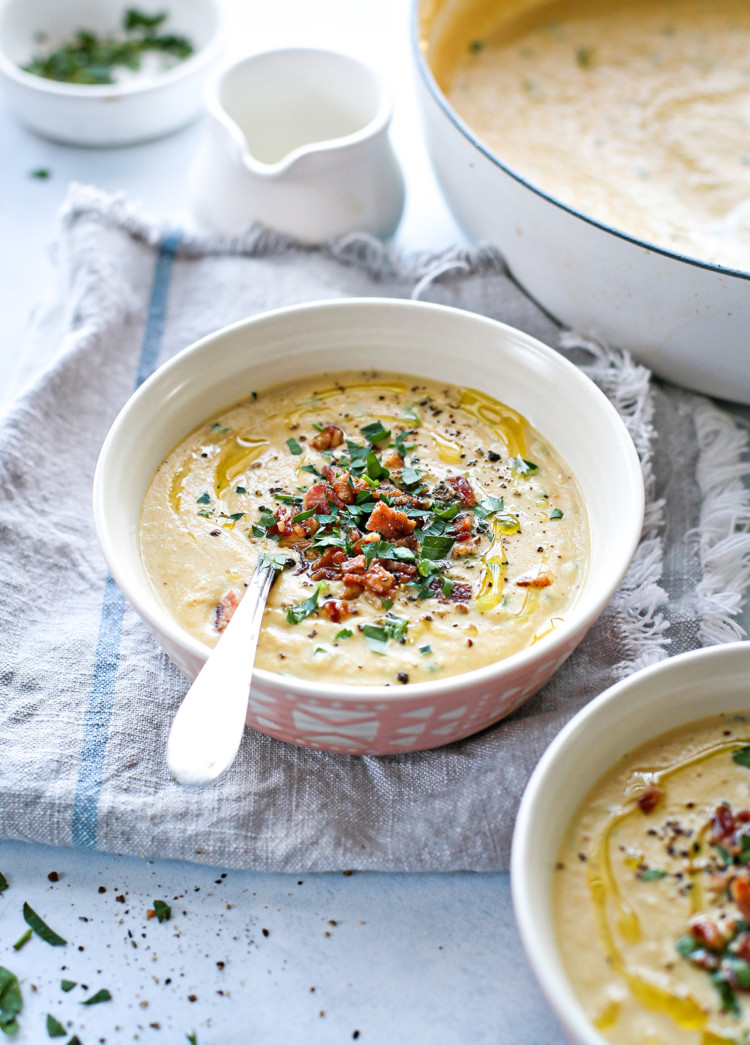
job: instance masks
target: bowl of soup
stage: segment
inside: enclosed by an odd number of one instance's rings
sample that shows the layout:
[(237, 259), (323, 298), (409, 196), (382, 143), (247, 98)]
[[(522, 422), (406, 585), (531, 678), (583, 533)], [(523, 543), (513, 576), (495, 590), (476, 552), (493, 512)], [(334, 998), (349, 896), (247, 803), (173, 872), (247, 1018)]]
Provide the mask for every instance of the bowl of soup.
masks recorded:
[(468, 312), (414, 302), (363, 299), (296, 306), (248, 319), (211, 335), (178, 354), (139, 388), (114, 423), (101, 452), (93, 487), (97, 535), (113, 577), (166, 652), (188, 678), (194, 678), (234, 612), (260, 555), (273, 557), (280, 570), (266, 609), (248, 708), (249, 725), (297, 744), (353, 753), (391, 753), (438, 746), (480, 730), (508, 714), (542, 686), (583, 637), (618, 586), (640, 537), (644, 498), (640, 465), (629, 435), (613, 407), (587, 377), (557, 353), (517, 330)]
[(611, 688), (576, 715), (550, 746), (532, 776), (521, 803), (513, 843), (511, 875), (515, 911), (527, 955), (549, 1001), (572, 1041), (586, 1045), (634, 1045), (649, 1041), (670, 1045), (704, 1045), (747, 1040), (750, 1020), (750, 644), (734, 643), (682, 654), (636, 674)]
[(605, 5), (587, 0), (414, 0), (413, 49), (427, 144), (439, 183), (457, 220), (470, 238), (499, 246), (520, 284), (563, 324), (628, 349), (663, 377), (701, 392), (750, 403), (750, 369), (747, 345), (750, 328), (750, 159), (746, 146), (750, 124), (746, 101), (750, 83), (750, 9), (739, 0), (720, 0), (709, 5), (697, 0), (619, 0)]

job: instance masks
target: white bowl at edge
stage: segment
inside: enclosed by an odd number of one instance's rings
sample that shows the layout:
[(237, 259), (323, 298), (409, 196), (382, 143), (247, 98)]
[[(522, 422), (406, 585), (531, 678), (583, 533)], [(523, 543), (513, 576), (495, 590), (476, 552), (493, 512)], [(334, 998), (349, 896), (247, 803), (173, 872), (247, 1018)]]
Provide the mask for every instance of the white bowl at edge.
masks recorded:
[(521, 412), (559, 452), (578, 479), (588, 511), (591, 534), (591, 560), (583, 590), (562, 624), (543, 640), (495, 664), (460, 675), (401, 687), (328, 685), (257, 669), (248, 707), (248, 722), (263, 732), (306, 746), (350, 753), (395, 753), (438, 746), (487, 727), (535, 693), (576, 647), (616, 589), (638, 544), (643, 520), (644, 488), (638, 456), (623, 422), (601, 391), (579, 370), (558, 353), (520, 331), (474, 313), (426, 303), (384, 299), (345, 299), (288, 307), (247, 319), (203, 338), (166, 363), (137, 390), (116, 419), (102, 449), (94, 482), (94, 516), (97, 534), (112, 576), (170, 657), (187, 676), (193, 678), (208, 655), (208, 648), (185, 632), (158, 604), (140, 560), (137, 532), (142, 498), (159, 463), (181, 438), (214, 413), (249, 396), (251, 392), (291, 379), (350, 369), (379, 368), (482, 389)]
[(725, 711), (750, 710), (750, 642), (738, 642), (681, 654), (635, 674), (607, 690), (579, 712), (551, 743), (532, 775), (521, 802), (513, 838), (511, 865), (511, 882), (515, 914), (528, 959), (550, 1004), (574, 1045), (607, 1045), (607, 1039), (588, 1021), (568, 979), (557, 946), (553, 918), (552, 879), (559, 848), (570, 821), (591, 787), (618, 759), (632, 749), (669, 730)]
[(202, 113), (204, 81), (220, 59), (224, 45), (224, 19), (220, 0), (184, 0), (172, 5), (165, 31), (184, 35), (194, 44), (194, 53), (161, 74), (135, 76), (124, 83), (109, 85), (83, 85), (54, 81), (26, 72), (21, 68), (40, 48), (34, 37), (42, 31), (58, 46), (81, 28), (100, 33), (118, 32), (126, 8), (135, 6), (150, 14), (167, 9), (161, 4), (136, 5), (118, 0), (0, 0), (0, 83), (6, 102), (18, 120), (40, 135), (69, 144), (91, 146), (118, 146), (154, 139), (180, 129)]

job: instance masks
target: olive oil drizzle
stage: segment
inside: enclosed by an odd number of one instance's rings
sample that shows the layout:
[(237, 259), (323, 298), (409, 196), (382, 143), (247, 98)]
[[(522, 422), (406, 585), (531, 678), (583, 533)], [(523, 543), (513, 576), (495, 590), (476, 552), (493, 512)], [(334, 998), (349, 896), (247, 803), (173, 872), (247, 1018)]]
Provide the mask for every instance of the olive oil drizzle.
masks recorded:
[[(626, 982), (631, 992), (646, 1009), (670, 1016), (679, 1027), (688, 1030), (702, 1030), (709, 1017), (692, 995), (680, 996), (632, 969), (618, 946), (616, 934), (626, 943), (637, 942), (641, 937), (641, 925), (636, 913), (623, 896), (613, 871), (611, 860), (611, 837), (620, 825), (641, 811), (635, 801), (627, 809), (614, 811), (604, 824), (594, 848), (594, 855), (589, 864), (587, 878), (597, 922), (608, 960), (613, 968)], [(677, 774), (694, 768), (707, 761), (746, 746), (748, 741), (735, 739), (728, 741), (720, 741), (661, 770), (653, 771), (633, 771), (653, 783), (660, 785)], [(604, 1030), (611, 1026), (616, 1018), (608, 1005), (594, 1022), (598, 1028)], [(703, 1029), (702, 1045), (713, 1045), (728, 1040)], [(699, 871), (691, 856), (687, 867), (691, 878)], [(696, 914), (701, 908), (691, 896), (691, 911)], [(611, 923), (610, 914), (612, 908), (616, 910), (614, 928)]]
[(491, 397), (481, 392), (472, 389), (462, 388), (459, 392), (458, 407), (485, 425), (498, 435), (504, 444), (510, 457), (527, 457), (528, 453), (524, 419), (515, 411), (499, 403)]

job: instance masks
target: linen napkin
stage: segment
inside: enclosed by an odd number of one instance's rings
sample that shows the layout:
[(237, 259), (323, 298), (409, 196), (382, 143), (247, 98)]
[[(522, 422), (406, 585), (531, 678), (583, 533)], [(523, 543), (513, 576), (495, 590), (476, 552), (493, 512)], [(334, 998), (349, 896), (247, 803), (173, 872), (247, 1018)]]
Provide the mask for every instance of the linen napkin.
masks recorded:
[[(656, 381), (627, 355), (562, 331), (515, 286), (496, 251), (478, 249), (403, 257), (360, 235), (316, 248), (304, 248), (259, 228), (231, 241), (190, 236), (143, 218), (124, 200), (74, 186), (61, 217), (57, 251), (61, 282), (61, 302), (39, 314), (19, 369), (18, 391), (0, 412), (0, 603), (4, 622), (0, 635), (0, 836), (268, 871), (501, 869), (507, 867), (515, 811), (527, 778), (549, 741), (576, 711), (605, 687), (643, 666), (683, 650), (739, 637), (742, 597), (750, 579), (750, 496), (742, 481), (749, 471), (745, 414)], [(356, 295), (424, 298), (503, 319), (567, 353), (606, 391), (633, 435), (646, 478), (648, 505), (643, 538), (624, 583), (582, 645), (539, 695), (506, 720), (472, 738), (429, 752), (383, 757), (342, 756), (299, 749), (247, 730), (236, 762), (223, 778), (201, 792), (184, 791), (171, 781), (163, 758), (168, 728), (187, 686), (110, 580), (96, 543), (89, 504), (98, 450), (117, 411), (147, 374), (177, 351), (214, 329), (266, 309), (303, 301)]]

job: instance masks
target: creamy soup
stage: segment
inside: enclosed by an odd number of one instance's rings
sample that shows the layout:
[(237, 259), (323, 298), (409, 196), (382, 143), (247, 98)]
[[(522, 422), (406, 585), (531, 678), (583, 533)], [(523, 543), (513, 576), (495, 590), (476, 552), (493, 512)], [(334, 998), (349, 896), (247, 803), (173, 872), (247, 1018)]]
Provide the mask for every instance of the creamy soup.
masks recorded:
[(556, 928), (561, 951), (573, 986), (590, 1019), (608, 1039), (621, 1045), (711, 1045), (750, 1042), (750, 715), (727, 715), (706, 720), (661, 736), (622, 759), (590, 792), (568, 830), (555, 871)]
[(474, 1), (456, 7), (458, 27), (450, 24), (433, 47), (430, 62), (454, 109), (501, 160), (541, 189), (600, 221), (657, 245), (729, 267), (750, 270), (750, 4), (745, 0), (561, 0), (545, 4), (511, 0), (492, 3)]
[(188, 632), (208, 645), (216, 644), (261, 553), (287, 565), (271, 591), (257, 655), (258, 667), (311, 679), (366, 684), (406, 683), (443, 677), (487, 665), (542, 639), (563, 619), (581, 588), (589, 553), (587, 517), (577, 482), (555, 452), (518, 413), (480, 392), (394, 375), (367, 372), (333, 375), (265, 390), (208, 421), (179, 444), (164, 461), (150, 485), (141, 511), (140, 542), (143, 561), (159, 601)]

